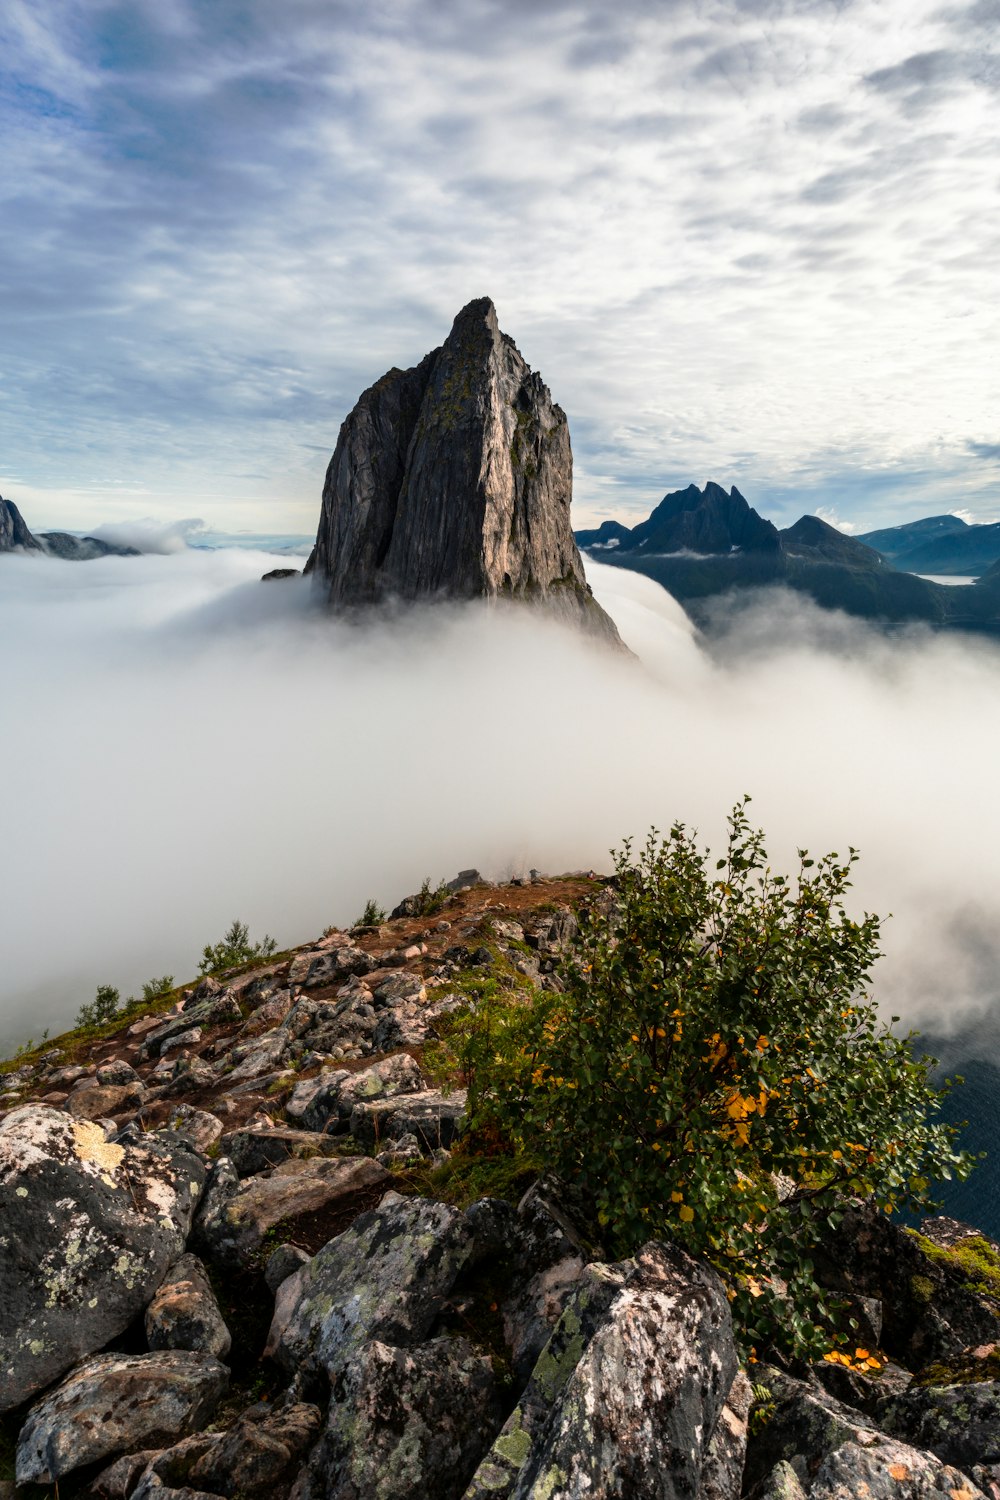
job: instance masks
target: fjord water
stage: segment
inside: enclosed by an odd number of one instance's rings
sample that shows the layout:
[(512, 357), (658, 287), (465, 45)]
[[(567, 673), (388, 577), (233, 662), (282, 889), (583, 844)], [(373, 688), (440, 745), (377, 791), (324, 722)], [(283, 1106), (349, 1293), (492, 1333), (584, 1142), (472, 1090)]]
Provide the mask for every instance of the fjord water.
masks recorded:
[[(102, 982), (132, 993), (153, 974), (192, 975), (200, 951), (237, 917), (286, 946), (356, 917), (369, 896), (389, 905), (422, 882), (474, 865), (501, 878), (524, 869), (608, 868), (610, 847), (681, 818), (717, 846), (728, 809), (747, 791), (776, 866), (795, 866), (795, 850), (860, 847), (856, 907), (891, 914), (874, 988), (885, 1011), (935, 1036), (931, 1049), (971, 1080), (946, 1106), (953, 1117), (971, 1119), (967, 1144), (981, 1150), (995, 1138), (1000, 882), (993, 761), (1000, 732), (1000, 651), (992, 644), (918, 630), (888, 636), (779, 591), (719, 607), (706, 634), (697, 637), (679, 606), (650, 579), (588, 563), (591, 584), (641, 662), (624, 661), (529, 613), (452, 605), (382, 614), (365, 625), (339, 623), (314, 609), (306, 580), (259, 584), (260, 574), (295, 561), (287, 551), (226, 546), (80, 564), (13, 556), (3, 558), (0, 627), (7, 642), (4, 835), (0, 843), (5, 966), (0, 979), (1, 1050), (66, 1026)], [(994, 1234), (1000, 1231), (999, 1153), (947, 1200)]]

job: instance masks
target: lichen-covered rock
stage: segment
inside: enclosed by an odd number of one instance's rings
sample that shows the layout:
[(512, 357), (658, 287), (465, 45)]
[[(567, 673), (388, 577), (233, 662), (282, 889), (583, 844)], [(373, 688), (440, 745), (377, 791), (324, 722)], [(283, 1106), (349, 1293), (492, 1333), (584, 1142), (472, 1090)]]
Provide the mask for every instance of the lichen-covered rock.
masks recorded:
[(401, 1094), (411, 1094), (424, 1090), (425, 1082), (417, 1064), (409, 1054), (401, 1053), (380, 1059), (369, 1066), (353, 1072), (346, 1069), (324, 1069), (316, 1079), (302, 1081), (294, 1090), (285, 1111), (308, 1131), (322, 1131), (332, 1120), (342, 1122), (346, 1128), (355, 1104), (394, 1098)]
[(522, 1384), (528, 1377), (579, 1282), (585, 1266), (591, 1257), (566, 1216), (560, 1213), (554, 1193), (544, 1182), (533, 1184), (518, 1205), (503, 1252), (512, 1267), (511, 1289), (501, 1304), (504, 1332), (515, 1376)]
[(223, 1361), (231, 1348), (231, 1336), (223, 1318), (203, 1265), (194, 1254), (185, 1254), (170, 1269), (146, 1310), (145, 1317), (145, 1332), (149, 1350), (176, 1349), (209, 1354)]
[(279, 1287), (266, 1352), (292, 1374), (307, 1361), (325, 1370), (333, 1382), (365, 1343), (375, 1339), (398, 1347), (410, 1347), (427, 1336), (448, 1293), (473, 1253), (474, 1236), (462, 1213), (445, 1204), (388, 1192), (380, 1203), (320, 1250), (306, 1266)]
[(234, 1187), (230, 1175), (237, 1175), (228, 1158), (226, 1181), (219, 1180), (206, 1213), (197, 1218), (195, 1243), (212, 1262), (234, 1269), (249, 1264), (256, 1257), (270, 1231), (281, 1225), (288, 1235), (306, 1242), (318, 1238), (321, 1244), (330, 1236), (325, 1226), (339, 1215), (348, 1214), (359, 1198), (368, 1198), (391, 1181), (384, 1167), (369, 1158), (358, 1156), (303, 1160), (291, 1159)]
[(189, 1142), (193, 1148), (204, 1156), (219, 1142), (224, 1132), (224, 1124), (211, 1112), (197, 1109), (187, 1103), (181, 1103), (175, 1107), (168, 1121), (168, 1127), (176, 1136)]
[(413, 1133), (429, 1151), (450, 1147), (464, 1124), (466, 1100), (465, 1090), (455, 1090), (447, 1095), (435, 1090), (427, 1090), (416, 1093), (402, 1094), (389, 1099), (357, 1100), (350, 1115), (350, 1131), (364, 1146), (373, 1147), (383, 1140)]
[(565, 1311), (521, 1399), (467, 1490), (468, 1500), (525, 1500), (544, 1495), (554, 1500), (580, 1496), (660, 1499), (697, 1494), (709, 1444), (738, 1368), (728, 1302), (716, 1275), (672, 1245), (653, 1243), (623, 1267), (587, 1267), (579, 1291)]
[(762, 1368), (759, 1377), (773, 1392), (776, 1407), (766, 1422), (752, 1435), (748, 1447), (744, 1484), (753, 1492), (781, 1460), (794, 1466), (811, 1500), (844, 1500), (859, 1495), (870, 1495), (875, 1500), (894, 1495), (903, 1500), (919, 1500), (933, 1496), (948, 1500), (969, 1500), (980, 1493), (965, 1474), (944, 1463), (935, 1455), (882, 1433), (871, 1418), (837, 1401), (818, 1385), (807, 1384), (774, 1369)]
[(154, 1136), (118, 1144), (96, 1123), (76, 1120), (44, 1105), (26, 1105), (0, 1120), (0, 1412), (17, 1406), (123, 1331), (142, 1312), (170, 1264), (181, 1254), (205, 1179), (205, 1165), (183, 1142)]
[(787, 1461), (781, 1460), (771, 1471), (764, 1481), (752, 1491), (753, 1500), (805, 1500), (806, 1492), (795, 1468)]
[(967, 1469), (971, 1466), (1000, 1463), (1000, 1380), (942, 1386), (912, 1385), (889, 1403), (881, 1414), (880, 1427), (919, 1447), (928, 1449), (946, 1462)]
[(933, 1456), (886, 1437), (879, 1437), (869, 1444), (847, 1441), (822, 1460), (806, 1492), (810, 1500), (854, 1500), (863, 1496), (867, 1500), (984, 1500), (983, 1494), (963, 1472), (942, 1464)]
[(303, 1500), (379, 1500), (391, 1494), (392, 1500), (459, 1500), (483, 1450), (499, 1427), (500, 1415), (491, 1360), (462, 1338), (444, 1337), (410, 1349), (397, 1349), (376, 1340), (364, 1346), (341, 1374), (325, 1431), (311, 1458), (301, 1495)]
[(163, 1444), (207, 1424), (228, 1387), (229, 1371), (216, 1358), (191, 1352), (165, 1351), (141, 1355), (98, 1355), (78, 1367), (62, 1383), (32, 1407), (18, 1437), (16, 1467), (18, 1484), (52, 1482), (79, 1468), (120, 1453)]
[(287, 1493), (309, 1448), (315, 1443), (323, 1424), (320, 1409), (310, 1403), (288, 1402), (274, 1409), (255, 1407), (244, 1413), (227, 1431), (196, 1434), (153, 1456), (133, 1493), (133, 1500), (166, 1500), (172, 1491), (193, 1490), (226, 1497), (239, 1496), (251, 1500), (270, 1500)]
[(702, 1474), (699, 1500), (740, 1500), (748, 1436), (748, 1417), (753, 1398), (752, 1386), (746, 1372), (739, 1370), (727, 1396), (709, 1446)]
[(963, 1351), (1000, 1340), (1000, 1254), (991, 1243), (966, 1225), (966, 1234), (952, 1237), (951, 1247), (896, 1224), (868, 1205), (849, 1207), (817, 1267), (827, 1284), (837, 1291), (880, 1298), (883, 1311), (882, 1348), (909, 1368), (954, 1357)]
[(307, 567), (333, 608), (351, 607), (389, 598), (511, 598), (534, 603), (620, 646), (617, 630), (591, 596), (571, 527), (572, 459), (567, 419), (538, 375), (531, 371), (510, 339), (500, 331), (492, 302), (486, 297), (469, 303), (457, 316), (446, 342), (410, 371), (392, 370), (363, 394), (342, 427), (326, 478), (316, 545)]

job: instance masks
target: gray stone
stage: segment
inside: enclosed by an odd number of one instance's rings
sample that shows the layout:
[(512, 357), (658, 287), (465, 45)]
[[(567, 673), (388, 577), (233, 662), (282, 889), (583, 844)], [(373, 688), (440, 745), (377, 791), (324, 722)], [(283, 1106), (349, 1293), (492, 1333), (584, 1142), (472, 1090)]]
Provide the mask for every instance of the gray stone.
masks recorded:
[(11, 1111), (0, 1123), (0, 1374), (0, 1413), (17, 1406), (120, 1333), (143, 1311), (171, 1263), (181, 1254), (205, 1179), (204, 1163), (181, 1142), (152, 1136), (122, 1145), (108, 1139), (102, 1128), (39, 1104)]
[(306, 1161), (316, 1157), (337, 1155), (341, 1149), (336, 1140), (328, 1135), (308, 1130), (281, 1127), (261, 1128), (246, 1128), (224, 1135), (221, 1144), (223, 1152), (233, 1163), (241, 1180), (293, 1159)]
[(740, 1369), (734, 1379), (711, 1440), (702, 1473), (699, 1500), (740, 1500), (748, 1436), (748, 1417), (753, 1398), (752, 1386), (745, 1372)]
[(67, 1105), (67, 1112), (77, 1120), (96, 1120), (138, 1107), (145, 1092), (144, 1087), (140, 1081), (128, 1084), (104, 1087), (97, 1083), (78, 1092), (71, 1092)]
[(188, 1141), (195, 1150), (204, 1155), (219, 1142), (224, 1132), (224, 1124), (211, 1112), (196, 1109), (189, 1104), (181, 1103), (171, 1112), (167, 1127), (177, 1136)]
[(415, 1134), (430, 1152), (440, 1147), (449, 1148), (464, 1124), (466, 1094), (464, 1090), (455, 1090), (446, 1096), (438, 1091), (427, 1090), (417, 1093), (400, 1095), (395, 1098), (368, 1101), (360, 1100), (355, 1104), (350, 1117), (350, 1132), (365, 1146), (374, 1146), (384, 1139), (395, 1139), (404, 1134)]
[(119, 1453), (158, 1445), (198, 1429), (209, 1421), (229, 1385), (229, 1371), (213, 1357), (191, 1353), (170, 1351), (133, 1356), (99, 1355), (79, 1366), (57, 1387), (31, 1408), (18, 1439), (16, 1459), (17, 1483), (50, 1483), (75, 1470)]
[(276, 1294), (280, 1286), (291, 1276), (301, 1269), (311, 1258), (306, 1251), (293, 1244), (286, 1243), (278, 1246), (267, 1260), (264, 1273), (265, 1283), (272, 1294)]
[(313, 1446), (322, 1426), (322, 1415), (316, 1405), (285, 1401), (274, 1409), (257, 1407), (243, 1413), (228, 1430), (194, 1435), (153, 1456), (134, 1494), (134, 1500), (166, 1500), (182, 1491), (244, 1497), (248, 1500), (270, 1500), (287, 1492), (308, 1450)]
[(228, 1160), (225, 1180), (221, 1178), (206, 1213), (197, 1220), (195, 1241), (211, 1261), (233, 1269), (253, 1262), (269, 1232), (280, 1225), (290, 1237), (326, 1242), (336, 1230), (328, 1226), (349, 1213), (359, 1198), (366, 1198), (390, 1181), (386, 1170), (371, 1158), (358, 1156), (333, 1159), (289, 1160), (234, 1187), (235, 1169)]
[(495, 1433), (500, 1420), (492, 1362), (462, 1338), (437, 1338), (414, 1349), (398, 1349), (376, 1340), (364, 1346), (339, 1378), (325, 1433), (312, 1456), (302, 1492), (304, 1500), (380, 1500), (390, 1494), (393, 1500), (460, 1500), (483, 1449)]
[(634, 1261), (615, 1266), (589, 1265), (533, 1372), (525, 1392), (466, 1491), (470, 1500), (527, 1500), (541, 1496), (641, 1497), (655, 1500), (697, 1495), (710, 1442), (737, 1371), (728, 1301), (717, 1276), (673, 1245), (647, 1244)]
[(965, 1500), (980, 1494), (967, 1477), (932, 1454), (880, 1432), (874, 1420), (836, 1400), (820, 1387), (804, 1383), (774, 1369), (759, 1367), (758, 1379), (770, 1388), (776, 1401), (773, 1414), (752, 1436), (748, 1445), (744, 1484), (753, 1492), (782, 1459), (812, 1478), (804, 1485), (811, 1500), (844, 1500), (855, 1495), (869, 1495), (875, 1500), (894, 1495), (910, 1500), (941, 1496), (943, 1500)]
[(440, 597), (508, 599), (531, 602), (620, 646), (618, 633), (589, 590), (571, 527), (572, 460), (567, 417), (498, 326), (494, 304), (484, 297), (468, 304), (458, 315), (446, 343), (409, 371), (392, 370), (363, 394), (342, 427), (326, 478), (316, 545), (307, 567), (332, 607), (343, 609), (392, 597), (407, 600)]
[(189, 1253), (181, 1257), (170, 1269), (146, 1310), (145, 1331), (149, 1350), (176, 1349), (207, 1354), (224, 1361), (231, 1347), (231, 1336), (221, 1313), (205, 1269), (197, 1257)]
[(400, 1347), (411, 1347), (427, 1336), (446, 1297), (472, 1255), (474, 1239), (462, 1213), (448, 1205), (387, 1192), (377, 1208), (360, 1216), (346, 1231), (324, 1246), (302, 1270), (279, 1286), (266, 1352), (292, 1374), (307, 1360), (326, 1370), (333, 1382), (365, 1344), (374, 1339)]
[(935, 1454), (944, 1461), (967, 1470), (970, 1466), (1000, 1463), (1000, 1381), (993, 1380), (940, 1386), (912, 1385), (888, 1404), (881, 1414), (880, 1426), (886, 1431)]

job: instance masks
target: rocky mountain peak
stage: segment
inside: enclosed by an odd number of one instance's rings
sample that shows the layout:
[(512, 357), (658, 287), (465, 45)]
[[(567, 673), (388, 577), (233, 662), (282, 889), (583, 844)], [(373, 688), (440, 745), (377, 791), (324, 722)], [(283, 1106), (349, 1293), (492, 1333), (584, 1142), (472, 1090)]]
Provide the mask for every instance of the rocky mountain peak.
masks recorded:
[(16, 505), (0, 496), (0, 552), (10, 551), (19, 548), (27, 550), (41, 550), (40, 545), (29, 529)]
[(407, 371), (392, 369), (363, 394), (343, 425), (326, 477), (316, 545), (309, 566), (332, 607), (340, 609), (391, 599), (474, 598), (524, 600), (620, 645), (614, 624), (592, 598), (571, 528), (572, 456), (566, 415), (499, 325), (493, 301), (480, 297), (461, 309), (444, 344)]

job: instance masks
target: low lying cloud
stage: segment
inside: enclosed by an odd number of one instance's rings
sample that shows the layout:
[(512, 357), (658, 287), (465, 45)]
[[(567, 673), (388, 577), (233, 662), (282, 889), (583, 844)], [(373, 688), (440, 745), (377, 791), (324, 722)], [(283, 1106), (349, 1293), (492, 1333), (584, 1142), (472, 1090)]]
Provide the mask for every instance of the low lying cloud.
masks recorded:
[(205, 531), (205, 522), (198, 518), (185, 518), (171, 522), (164, 522), (155, 518), (146, 518), (141, 520), (102, 523), (89, 534), (114, 545), (132, 547), (145, 554), (167, 555), (183, 551), (199, 533)]
[(642, 660), (619, 660), (529, 613), (445, 605), (349, 625), (316, 612), (305, 580), (259, 584), (259, 575), (282, 560), (261, 552), (192, 552), (71, 564), (44, 558), (2, 558), (0, 636), (5, 642), (6, 719), (0, 873), (5, 940), (0, 989), (0, 1039), (9, 1045), (67, 1023), (100, 982), (131, 991), (155, 973), (193, 974), (200, 951), (237, 916), (288, 945), (355, 918), (370, 895), (389, 905), (420, 884), (472, 865), (500, 878), (523, 869), (609, 868), (609, 847), (680, 818), (718, 845), (732, 804), (750, 791), (754, 819), (767, 830), (774, 864), (794, 865), (795, 847), (861, 849), (856, 906), (891, 913), (877, 988), (886, 1008), (940, 1031), (994, 1003), (1000, 954), (1000, 847), (992, 836), (995, 746), (1000, 738), (1000, 650), (972, 639), (915, 632), (886, 636), (780, 591), (719, 609), (711, 630), (699, 637), (678, 605), (650, 579), (590, 563), (593, 586)]

